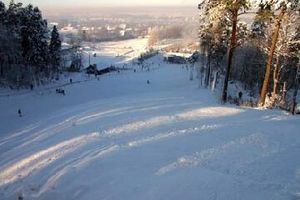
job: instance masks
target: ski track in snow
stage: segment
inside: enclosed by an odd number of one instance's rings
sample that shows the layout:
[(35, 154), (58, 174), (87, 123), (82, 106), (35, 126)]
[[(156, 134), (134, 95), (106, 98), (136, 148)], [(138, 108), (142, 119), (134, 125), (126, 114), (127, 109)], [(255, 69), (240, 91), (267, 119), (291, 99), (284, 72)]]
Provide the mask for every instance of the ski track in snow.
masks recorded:
[[(262, 134), (251, 134), (251, 135), (237, 139), (216, 147), (203, 150), (204, 151), (197, 152), (190, 155), (181, 156), (175, 161), (167, 165), (162, 167), (154, 173), (157, 176), (164, 176), (169, 173), (179, 170), (194, 168), (202, 168), (210, 171), (214, 173), (220, 174), (231, 177), (235, 179), (240, 182), (245, 182), (249, 187), (255, 185), (261, 188), (270, 188), (274, 189), (274, 193), (280, 195), (284, 194), (287, 196), (291, 196), (290, 190), (288, 190), (289, 186), (283, 183), (279, 182), (271, 182), (267, 180), (263, 181), (258, 181), (254, 178), (248, 175), (243, 169), (247, 166), (252, 164), (259, 160), (285, 151), (286, 149), (273, 148), (269, 146), (267, 142)], [(216, 160), (220, 157), (226, 156), (230, 150), (235, 148), (239, 148), (239, 152), (244, 149), (254, 147), (258, 149), (260, 153), (254, 157), (240, 158), (237, 165), (232, 164), (220, 166)], [(290, 145), (299, 147), (300, 143)], [(298, 195), (294, 195), (295, 197)]]
[[(0, 187), (30, 175), (34, 171), (45, 167), (55, 161), (61, 158), (87, 144), (94, 141), (96, 139), (107, 138), (106, 131), (103, 133), (93, 133), (74, 138), (60, 143), (47, 149), (38, 152), (17, 162), (12, 164), (4, 169), (0, 171), (0, 180), (5, 180), (0, 182)], [(197, 133), (204, 131), (212, 130), (219, 127), (217, 125), (202, 125), (204, 126), (192, 128), (168, 132), (169, 133), (163, 133), (148, 137), (137, 140), (131, 141), (126, 144), (121, 144), (115, 145), (111, 148), (99, 151), (98, 150), (92, 151), (93, 157), (88, 153), (88, 158), (80, 158), (80, 165), (83, 165), (84, 163), (88, 163), (97, 158), (108, 153), (109, 153), (123, 149), (127, 149), (140, 146), (149, 143), (165, 139), (172, 137), (180, 136), (188, 134)], [(125, 131), (129, 131), (128, 127), (123, 130)], [(108, 135), (110, 136), (111, 131), (108, 131)], [(74, 165), (74, 166), (78, 166), (78, 163)], [(136, 125), (136, 122), (132, 123)], [(136, 130), (136, 128), (130, 130)]]
[(139, 121), (128, 124), (115, 128), (108, 130), (103, 133), (106, 135), (116, 135), (128, 132), (135, 131), (146, 128), (152, 128), (156, 126), (161, 126), (167, 124), (174, 123), (177, 121), (182, 121), (195, 120), (203, 118), (213, 118), (219, 116), (219, 112), (221, 116), (228, 116), (236, 114), (242, 111), (232, 108), (205, 108), (203, 109), (199, 109), (182, 113), (174, 115), (154, 117), (144, 121)]
[[(138, 106), (124, 107), (117, 109), (113, 109), (105, 111), (95, 112), (91, 113), (87, 112), (77, 116), (73, 116), (64, 120), (64, 121), (54, 124), (36, 132), (28, 137), (20, 138), (17, 136), (22, 136), (25, 134), (33, 131), (41, 126), (41, 124), (47, 123), (48, 119), (46, 122), (40, 122), (25, 128), (15, 133), (11, 133), (9, 137), (0, 140), (0, 147), (4, 145), (9, 142), (11, 142), (17, 139), (22, 143), (21, 147), (25, 146), (33, 142), (42, 140), (53, 135), (73, 126), (86, 124), (105, 117), (114, 117), (119, 115), (147, 111), (152, 110), (156, 110), (162, 108), (168, 108), (182, 106), (187, 105), (183, 103), (182, 104), (170, 105), (151, 104), (148, 106)], [(117, 131), (116, 129), (106, 132), (123, 132), (127, 130), (121, 130), (121, 128), (126, 129), (126, 124), (125, 127), (120, 127)], [(135, 124), (144, 123), (142, 122), (138, 122)], [(27, 140), (29, 142), (23, 142)], [(97, 105), (92, 105), (95, 106)]]
[(256, 145), (264, 149), (265, 145), (262, 138), (262, 135), (258, 134), (252, 134), (246, 137), (243, 137), (234, 141), (231, 141), (222, 145), (217, 147), (204, 150), (200, 152), (197, 152), (192, 155), (188, 155), (178, 158), (178, 160), (174, 162), (159, 169), (156, 173), (156, 175), (163, 175), (170, 172), (178, 169), (181, 168), (192, 166), (205, 166), (209, 160), (211, 160), (216, 156), (220, 154), (225, 154), (228, 149), (233, 148), (238, 145), (244, 145), (249, 144)]
[(91, 133), (93, 134), (85, 135), (66, 141), (64, 141), (56, 145), (49, 148), (36, 153), (20, 161), (5, 169), (0, 171), (0, 180), (2, 180), (0, 183), (0, 187), (7, 184), (15, 181), (16, 179), (25, 177), (29, 175), (34, 171), (42, 168), (48, 165), (56, 160), (61, 158), (65, 155), (70, 153), (98, 137), (100, 135), (97, 133)]

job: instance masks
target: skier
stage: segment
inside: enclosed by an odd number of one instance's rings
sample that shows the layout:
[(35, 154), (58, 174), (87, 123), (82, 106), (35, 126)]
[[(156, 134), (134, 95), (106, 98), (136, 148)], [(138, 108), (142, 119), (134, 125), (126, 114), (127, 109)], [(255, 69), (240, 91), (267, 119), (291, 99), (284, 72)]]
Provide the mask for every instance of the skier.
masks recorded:
[(240, 100), (242, 99), (243, 93), (240, 91), (238, 95)]
[(22, 117), (22, 114), (21, 109), (18, 109), (18, 113), (19, 117)]
[(239, 99), (238, 100), (238, 104), (241, 105), (243, 104), (243, 99), (242, 101), (243, 93), (241, 90), (238, 94)]

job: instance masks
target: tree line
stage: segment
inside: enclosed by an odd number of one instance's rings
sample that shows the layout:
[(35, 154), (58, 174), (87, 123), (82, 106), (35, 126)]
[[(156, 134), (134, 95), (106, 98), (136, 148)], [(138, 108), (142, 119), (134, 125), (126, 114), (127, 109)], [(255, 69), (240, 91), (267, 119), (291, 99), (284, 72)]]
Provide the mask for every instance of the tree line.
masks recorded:
[(177, 39), (182, 37), (184, 28), (182, 25), (170, 25), (168, 26), (156, 27), (152, 28), (152, 29), (149, 34), (150, 37), (149, 38), (148, 45), (151, 46), (155, 45), (157, 43), (162, 40), (167, 39)]
[[(245, 90), (249, 91), (253, 96), (257, 96), (258, 101), (257, 106), (280, 107), (294, 111), (299, 84), (300, 72), (300, 15), (299, 13), (300, 9), (299, 0), (261, 0), (257, 2), (246, 0), (205, 0), (197, 6), (200, 10), (200, 25), (199, 29), (200, 45), (200, 51), (204, 59), (203, 67), (206, 72), (205, 83), (206, 88), (210, 85), (210, 77), (213, 71), (217, 71), (224, 75), (224, 79), (221, 98), (223, 104), (233, 97), (228, 94), (229, 86), (231, 81), (238, 81), (243, 84)], [(245, 16), (251, 19), (251, 23), (245, 23), (240, 19)]]
[(22, 3), (16, 3), (12, 0), (7, 7), (1, 0), (0, 3), (0, 84), (4, 86), (9, 86), (12, 88), (26, 87), (30, 86), (33, 87), (44, 83), (57, 77), (60, 69), (61, 57), (61, 42), (58, 31), (56, 26), (53, 27), (52, 31), (49, 31), (47, 22), (43, 17), (41, 12), (38, 7), (35, 7), (30, 4), (24, 7)]

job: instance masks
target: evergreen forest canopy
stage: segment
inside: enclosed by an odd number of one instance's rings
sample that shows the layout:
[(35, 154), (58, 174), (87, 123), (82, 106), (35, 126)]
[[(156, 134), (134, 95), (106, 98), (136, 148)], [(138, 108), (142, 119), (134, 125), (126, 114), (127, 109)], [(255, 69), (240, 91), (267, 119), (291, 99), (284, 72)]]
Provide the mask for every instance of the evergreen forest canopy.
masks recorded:
[(3, 85), (8, 85), (12, 88), (26, 86), (38, 85), (48, 80), (53, 79), (60, 69), (61, 55), (61, 42), (57, 28), (54, 26), (50, 34), (48, 27), (47, 22), (42, 16), (42, 14), (38, 7), (35, 7), (31, 5), (23, 6), (22, 3), (16, 3), (12, 0), (7, 7), (1, 0), (0, 3), (0, 83)]

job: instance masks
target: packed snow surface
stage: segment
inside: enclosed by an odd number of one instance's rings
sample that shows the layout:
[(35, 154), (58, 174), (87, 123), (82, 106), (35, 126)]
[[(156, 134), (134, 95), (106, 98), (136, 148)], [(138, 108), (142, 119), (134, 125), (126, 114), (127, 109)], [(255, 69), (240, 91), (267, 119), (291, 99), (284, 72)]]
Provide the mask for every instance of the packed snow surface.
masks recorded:
[[(21, 196), (25, 200), (100, 200), (155, 200), (159, 199), (170, 200), (241, 200), (295, 200), (300, 199), (300, 119), (278, 110), (259, 110), (219, 104), (215, 95), (208, 90), (199, 88), (197, 82), (189, 80), (189, 72), (181, 66), (164, 64), (159, 56), (148, 61), (151, 65), (150, 71), (144, 71), (135, 66), (137, 73), (129, 70), (102, 76), (98, 80), (91, 77), (89, 81), (65, 86), (66, 96), (61, 96), (52, 91), (22, 93), (18, 95), (0, 97), (0, 200), (14, 200)], [(86, 78), (81, 73), (73, 77), (74, 81)], [(18, 117), (17, 112), (20, 107), (24, 117)]]
[(90, 64), (96, 64), (99, 69), (107, 67), (111, 65), (115, 65), (116, 66), (121, 67), (125, 64), (128, 64), (133, 58), (137, 58), (142, 53), (146, 52), (148, 48), (147, 49), (148, 39), (146, 38), (142, 38), (138, 39), (134, 39), (122, 41), (109, 42), (97, 43), (86, 43), (87, 46), (91, 46), (92, 48), (88, 47), (84, 52), (86, 56), (83, 62), (88, 63), (88, 54), (90, 54)]

